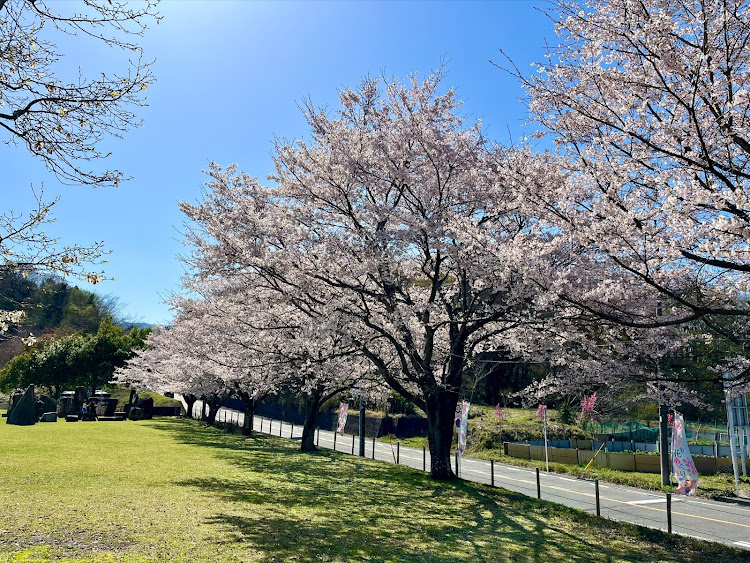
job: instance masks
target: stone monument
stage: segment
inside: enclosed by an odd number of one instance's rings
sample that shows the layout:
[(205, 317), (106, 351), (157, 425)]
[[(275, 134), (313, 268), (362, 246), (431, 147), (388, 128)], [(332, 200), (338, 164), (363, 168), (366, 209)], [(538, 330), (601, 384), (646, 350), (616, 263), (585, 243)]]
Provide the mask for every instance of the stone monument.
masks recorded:
[(19, 399), (15, 401), (10, 411), (6, 420), (6, 424), (21, 425), (33, 425), (37, 422), (36, 409), (36, 401), (34, 395), (34, 386), (30, 385)]

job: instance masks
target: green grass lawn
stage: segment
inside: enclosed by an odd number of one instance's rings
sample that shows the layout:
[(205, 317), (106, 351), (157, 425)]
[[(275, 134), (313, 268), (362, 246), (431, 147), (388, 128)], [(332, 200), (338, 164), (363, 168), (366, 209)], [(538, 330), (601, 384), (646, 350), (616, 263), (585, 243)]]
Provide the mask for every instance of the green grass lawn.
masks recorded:
[(184, 420), (161, 419), (146, 421), (38, 424), (29, 428), (0, 424), (0, 497), (0, 561), (436, 561), (696, 561), (729, 562), (748, 557), (746, 552), (613, 522), (509, 492), (464, 482), (436, 483), (419, 471), (330, 452), (301, 454), (298, 442), (262, 435), (246, 438)]

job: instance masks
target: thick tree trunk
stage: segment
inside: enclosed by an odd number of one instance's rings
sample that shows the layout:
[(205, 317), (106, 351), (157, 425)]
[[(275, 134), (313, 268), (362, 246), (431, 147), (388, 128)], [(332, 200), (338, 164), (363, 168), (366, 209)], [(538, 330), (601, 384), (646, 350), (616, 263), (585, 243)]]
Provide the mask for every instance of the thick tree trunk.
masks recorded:
[(301, 451), (315, 451), (316, 449), (314, 442), (316, 417), (322, 401), (322, 394), (318, 392), (314, 392), (307, 396), (306, 407), (306, 415), (303, 427), (301, 446)]
[(428, 438), (431, 461), (431, 478), (438, 480), (451, 480), (456, 478), (451, 467), (451, 447), (454, 435), (455, 410), (458, 400), (458, 393), (441, 390), (426, 395), (426, 412), (428, 420)]
[(197, 399), (194, 395), (182, 395), (187, 405), (186, 410), (186, 418), (193, 419), (193, 413), (194, 405)]
[(245, 410), (242, 428), (242, 435), (251, 437), (253, 428), (254, 408), (258, 401), (258, 399), (253, 397), (254, 396), (238, 387), (234, 391), (235, 396), (241, 400)]
[(209, 402), (208, 405), (208, 415), (206, 420), (207, 424), (213, 426), (215, 423), (216, 416), (218, 412), (219, 407), (219, 403), (215, 403)]
[(255, 401), (252, 399), (247, 400), (243, 399), (243, 404), (245, 408), (245, 412), (242, 429), (242, 434), (246, 436), (252, 436), (254, 410)]

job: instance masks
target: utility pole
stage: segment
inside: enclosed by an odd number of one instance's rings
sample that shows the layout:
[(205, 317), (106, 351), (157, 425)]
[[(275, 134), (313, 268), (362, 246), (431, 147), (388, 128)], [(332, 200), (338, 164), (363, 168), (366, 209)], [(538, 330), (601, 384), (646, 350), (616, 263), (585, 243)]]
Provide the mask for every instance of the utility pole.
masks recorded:
[[(665, 401), (662, 383), (658, 386), (659, 392), (659, 445), (660, 457), (661, 483), (662, 487), (667, 486), (671, 486), (671, 468), (668, 435), (668, 406), (663, 402)], [(664, 360), (660, 351), (657, 363), (658, 375), (662, 377), (664, 368)], [(662, 304), (658, 301), (656, 314), (657, 318), (662, 316)], [(659, 345), (659, 350), (663, 349), (663, 345)]]

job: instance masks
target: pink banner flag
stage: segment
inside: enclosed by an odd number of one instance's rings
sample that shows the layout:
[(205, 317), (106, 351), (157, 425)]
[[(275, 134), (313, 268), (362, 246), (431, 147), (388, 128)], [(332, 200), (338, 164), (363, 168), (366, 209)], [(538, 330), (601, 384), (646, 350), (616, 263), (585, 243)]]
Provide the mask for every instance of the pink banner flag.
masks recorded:
[(469, 402), (464, 401), (456, 407), (456, 425), (458, 436), (458, 450), (459, 454), (463, 454), (466, 446), (467, 436), (467, 429), (468, 415), (470, 406)]
[(344, 435), (344, 430), (346, 423), (348, 411), (348, 403), (340, 403), (339, 409), (339, 413), (338, 424), (336, 432), (341, 435)]
[(678, 494), (687, 494), (694, 493), (697, 489), (699, 478), (698, 472), (691, 455), (687, 441), (683, 418), (681, 414), (675, 411), (673, 422), (672, 447), (673, 472), (680, 486), (674, 491)]

